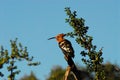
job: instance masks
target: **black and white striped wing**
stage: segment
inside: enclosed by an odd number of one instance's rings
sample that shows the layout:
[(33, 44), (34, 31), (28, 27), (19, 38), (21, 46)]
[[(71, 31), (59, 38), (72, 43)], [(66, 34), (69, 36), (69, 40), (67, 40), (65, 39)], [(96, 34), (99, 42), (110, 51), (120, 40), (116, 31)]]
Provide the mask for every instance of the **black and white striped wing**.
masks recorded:
[(74, 58), (74, 51), (72, 46), (70, 42), (71, 41), (65, 40), (61, 42), (60, 41), (59, 46), (65, 55), (68, 55)]

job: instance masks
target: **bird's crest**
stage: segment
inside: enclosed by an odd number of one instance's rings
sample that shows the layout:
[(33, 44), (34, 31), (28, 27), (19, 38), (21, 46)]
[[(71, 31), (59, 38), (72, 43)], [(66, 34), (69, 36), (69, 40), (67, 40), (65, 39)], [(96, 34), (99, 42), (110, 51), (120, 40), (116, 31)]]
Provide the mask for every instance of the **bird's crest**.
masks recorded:
[(49, 38), (48, 40), (55, 39), (59, 42), (63, 41), (64, 40), (64, 36), (67, 34), (60, 33), (62, 34), (58, 34), (57, 36)]

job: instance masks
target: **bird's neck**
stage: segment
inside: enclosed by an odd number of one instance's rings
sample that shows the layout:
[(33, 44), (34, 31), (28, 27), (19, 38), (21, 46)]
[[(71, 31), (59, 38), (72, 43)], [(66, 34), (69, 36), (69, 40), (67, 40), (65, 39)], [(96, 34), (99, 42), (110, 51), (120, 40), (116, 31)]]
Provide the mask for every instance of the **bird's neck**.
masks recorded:
[(57, 39), (57, 42), (59, 43), (65, 40), (64, 38), (61, 38)]

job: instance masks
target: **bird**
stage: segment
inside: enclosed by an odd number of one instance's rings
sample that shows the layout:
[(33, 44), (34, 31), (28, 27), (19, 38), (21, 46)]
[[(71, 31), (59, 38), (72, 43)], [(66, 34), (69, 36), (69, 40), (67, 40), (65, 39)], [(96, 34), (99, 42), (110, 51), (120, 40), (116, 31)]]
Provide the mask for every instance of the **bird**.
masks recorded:
[(70, 41), (64, 38), (66, 35), (67, 34), (60, 33), (62, 34), (58, 34), (57, 36), (49, 38), (48, 40), (55, 39), (56, 39), (56, 40), (58, 43), (59, 47), (62, 51), (65, 56), (65, 58), (68, 58), (66, 59), (70, 58), (74, 58), (75, 57), (74, 52), (74, 50)]

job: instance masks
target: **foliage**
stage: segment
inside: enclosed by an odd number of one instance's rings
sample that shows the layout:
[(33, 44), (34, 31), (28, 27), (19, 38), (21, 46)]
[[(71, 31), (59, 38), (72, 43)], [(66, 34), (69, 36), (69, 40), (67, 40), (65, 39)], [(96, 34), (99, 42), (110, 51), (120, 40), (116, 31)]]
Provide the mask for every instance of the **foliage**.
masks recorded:
[[(103, 64), (102, 65), (105, 72), (105, 74), (106, 80), (120, 80), (120, 75), (119, 77), (120, 73), (120, 67), (114, 64), (112, 64), (108, 62), (109, 63)], [(57, 67), (53, 67), (48, 78), (46, 79), (49, 80), (59, 80), (57, 79), (62, 80), (65, 73), (65, 69), (60, 66), (55, 66)], [(87, 68), (79, 66), (76, 67), (78, 67), (83, 71), (87, 73)], [(91, 73), (88, 74), (92, 76), (88, 77), (91, 79), (89, 80), (93, 80), (94, 76), (92, 71)], [(69, 74), (68, 80), (75, 80), (72, 74), (70, 76)]]
[(112, 64), (109, 62), (103, 65), (103, 67), (105, 72), (106, 80), (120, 80), (120, 67), (118, 65)]
[[(14, 40), (10, 40), (11, 46), (11, 53), (9, 54), (8, 50), (3, 48), (3, 46), (1, 46), (0, 53), (0, 69), (2, 69), (4, 64), (7, 64), (8, 65), (7, 69), (9, 73), (10, 72), (9, 76), (8, 74), (8, 79), (10, 80), (14, 80), (16, 75), (20, 73), (20, 70), (17, 69), (17, 65), (14, 64), (17, 62), (19, 62), (24, 60), (28, 61), (28, 65), (30, 66), (34, 65), (33, 66), (39, 65), (39, 62), (31, 62), (33, 61), (33, 57), (34, 56), (30, 57), (27, 50), (27, 47), (23, 47), (21, 43), (17, 43), (17, 38)], [(2, 77), (5, 75), (1, 72), (0, 71), (0, 76)]]
[(85, 26), (85, 20), (82, 18), (77, 18), (77, 16), (76, 11), (71, 12), (70, 8), (66, 7), (68, 8), (65, 8), (65, 11), (68, 16), (68, 18), (66, 20), (67, 24), (68, 22), (69, 24), (73, 29), (73, 32), (71, 32), (67, 33), (67, 35), (73, 38), (75, 38), (76, 42), (82, 47), (86, 50), (80, 52), (80, 53), (83, 57), (82, 60), (86, 65), (90, 73), (91, 72), (95, 72), (95, 80), (105, 80), (105, 76), (104, 71), (102, 68), (103, 57), (102, 56), (103, 52), (102, 54), (102, 48), (98, 51), (96, 51), (96, 45), (93, 45), (92, 43), (93, 37), (88, 35), (87, 34), (89, 27), (87, 26)]
[(57, 79), (62, 80), (64, 75), (65, 71), (61, 66), (57, 66), (53, 67), (53, 68), (50, 73), (50, 76), (46, 79), (49, 80), (59, 80)]
[(26, 75), (19, 80), (38, 80), (34, 73), (32, 72), (31, 71), (30, 75)]
[[(49, 78), (48, 76), (47, 80), (63, 80), (64, 77), (63, 77), (65, 73), (66, 70), (64, 69), (60, 66), (57, 66), (53, 67), (53, 68), (50, 73)], [(71, 73), (68, 77), (68, 80), (75, 80), (73, 75)]]

